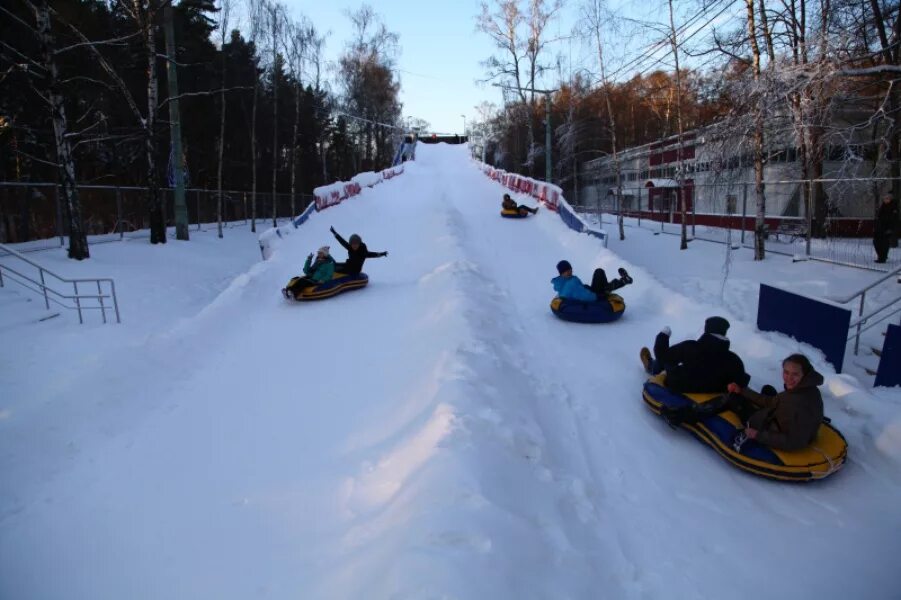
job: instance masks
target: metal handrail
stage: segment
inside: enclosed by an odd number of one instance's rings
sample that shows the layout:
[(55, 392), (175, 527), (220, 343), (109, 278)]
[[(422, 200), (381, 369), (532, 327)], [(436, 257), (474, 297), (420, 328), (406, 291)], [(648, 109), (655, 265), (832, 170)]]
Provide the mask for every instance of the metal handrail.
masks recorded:
[[(892, 311), (882, 316), (878, 319), (870, 323), (861, 329), (861, 333), (866, 331), (872, 328), (886, 320), (891, 317), (897, 314), (901, 313), (901, 306), (898, 306)], [(860, 324), (867, 323), (866, 319)], [(855, 336), (852, 336), (848, 338), (848, 342), (849, 340)], [(889, 304), (891, 304), (898, 301), (896, 300)], [(886, 307), (883, 307), (884, 310)]]
[[(22, 261), (38, 270), (40, 281), (28, 276), (7, 265), (0, 263), (0, 287), (4, 287), (3, 271), (7, 271), (7, 278), (36, 293), (43, 295), (45, 302), (45, 308), (49, 310), (51, 301), (60, 306), (78, 311), (79, 323), (83, 323), (83, 310), (100, 310), (103, 322), (107, 323), (106, 311), (111, 309), (115, 312), (117, 324), (121, 322), (114, 280), (110, 278), (65, 278), (49, 270), (28, 258), (14, 249), (0, 243), (0, 248), (10, 256)], [(73, 295), (68, 295), (60, 292), (48, 286), (45, 275), (48, 275), (65, 284), (73, 284)], [(95, 284), (97, 288), (97, 294), (86, 294), (79, 292), (78, 285), (81, 284)], [(93, 300), (97, 302), (97, 306), (82, 306), (82, 300)], [(109, 283), (109, 294), (105, 293), (103, 289), (103, 283)], [(107, 306), (104, 301), (108, 299), (112, 301), (112, 307)], [(74, 300), (74, 305), (66, 304), (65, 300)]]
[(865, 293), (874, 287), (891, 278), (897, 275), (901, 275), (901, 266), (891, 271), (890, 271), (880, 278), (872, 282), (865, 287), (853, 293), (846, 297), (827, 296), (827, 298), (837, 303), (842, 304), (850, 303), (856, 297)]
[(867, 292), (878, 285), (894, 277), (899, 276), (898, 282), (901, 283), (901, 267), (898, 267), (872, 282), (863, 288), (846, 297), (827, 297), (828, 299), (840, 304), (846, 304), (852, 302), (855, 298), (860, 297), (857, 320), (849, 325), (849, 329), (856, 327), (856, 332), (848, 338), (848, 341), (855, 338), (854, 351), (855, 356), (859, 354), (859, 345), (862, 332), (896, 314), (899, 310), (884, 315), (864, 329), (863, 324), (879, 313), (891, 307), (901, 300), (901, 294), (864, 316), (864, 308)]

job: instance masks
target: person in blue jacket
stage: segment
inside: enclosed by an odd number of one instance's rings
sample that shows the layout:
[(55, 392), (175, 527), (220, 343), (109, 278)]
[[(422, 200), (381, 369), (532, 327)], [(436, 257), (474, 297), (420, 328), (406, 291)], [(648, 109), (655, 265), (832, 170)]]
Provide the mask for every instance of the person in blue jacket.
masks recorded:
[(621, 278), (608, 281), (605, 271), (601, 268), (595, 269), (590, 286), (583, 284), (581, 280), (573, 274), (571, 264), (565, 260), (561, 260), (557, 265), (559, 276), (552, 279), (551, 283), (560, 298), (590, 302), (594, 302), (607, 297), (608, 293), (632, 283), (632, 279), (624, 268), (617, 270)]

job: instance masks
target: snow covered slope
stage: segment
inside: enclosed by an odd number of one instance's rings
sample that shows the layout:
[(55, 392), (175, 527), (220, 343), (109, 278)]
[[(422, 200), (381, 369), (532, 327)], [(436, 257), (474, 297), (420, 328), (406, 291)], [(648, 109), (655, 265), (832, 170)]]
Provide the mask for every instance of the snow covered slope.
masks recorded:
[[(779, 380), (779, 360), (798, 346), (782, 336), (756, 333), (751, 319), (679, 294), (544, 211), (524, 221), (499, 218), (501, 187), (485, 178), (467, 158), (466, 147), (422, 146), (404, 174), (319, 214), (278, 244), (272, 257), (243, 273), (195, 317), (148, 337), (53, 385), (5, 372), (25, 399), (0, 417), (0, 597), (5, 598), (738, 598), (890, 598), (898, 596), (897, 556), (901, 550), (901, 431), (898, 392), (869, 393), (852, 377), (838, 376), (813, 355), (824, 375), (826, 411), (851, 442), (849, 465), (831, 479), (807, 486), (780, 485), (741, 473), (682, 432), (673, 432), (643, 407), (638, 349), (668, 323), (678, 338), (697, 335), (706, 316), (721, 313), (734, 323), (730, 335), (758, 385)], [(345, 236), (358, 231), (372, 251), (389, 250), (389, 258), (367, 260), (370, 287), (318, 303), (287, 304), (278, 291), (314, 248), (329, 243), (340, 260), (343, 252), (327, 231), (331, 224)], [(563, 323), (549, 312), (554, 264), (566, 257), (586, 279), (594, 266), (627, 267), (637, 282), (622, 292), (628, 305), (623, 320), (602, 327)]]

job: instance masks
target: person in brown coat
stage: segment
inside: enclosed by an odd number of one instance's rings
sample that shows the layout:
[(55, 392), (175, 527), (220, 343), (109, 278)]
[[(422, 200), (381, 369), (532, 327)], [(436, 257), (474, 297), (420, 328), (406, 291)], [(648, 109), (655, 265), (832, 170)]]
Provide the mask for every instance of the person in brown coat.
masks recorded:
[[(822, 396), (818, 388), (824, 381), (823, 376), (815, 371), (809, 360), (802, 354), (792, 354), (783, 361), (783, 373), (784, 391), (777, 394), (758, 393), (748, 388), (742, 388), (734, 383), (727, 386), (730, 392), (751, 403), (752, 407), (746, 407), (736, 412), (747, 414), (749, 408), (756, 409), (745, 420), (744, 437), (773, 448), (788, 451), (801, 449), (811, 444), (815, 439), (824, 415)], [(736, 440), (736, 444), (740, 447), (744, 440)]]
[(734, 410), (745, 425), (744, 430), (739, 432), (732, 445), (737, 451), (747, 439), (753, 439), (762, 444), (780, 450), (799, 450), (811, 444), (816, 437), (824, 414), (822, 397), (818, 388), (824, 381), (822, 375), (815, 371), (809, 360), (802, 354), (792, 354), (783, 361), (783, 375), (784, 391), (780, 393), (771, 386), (764, 386), (760, 393), (731, 382), (727, 388), (730, 393), (703, 404), (676, 408), (662, 408), (661, 414), (670, 426), (675, 427), (682, 423), (693, 423), (725, 410)]

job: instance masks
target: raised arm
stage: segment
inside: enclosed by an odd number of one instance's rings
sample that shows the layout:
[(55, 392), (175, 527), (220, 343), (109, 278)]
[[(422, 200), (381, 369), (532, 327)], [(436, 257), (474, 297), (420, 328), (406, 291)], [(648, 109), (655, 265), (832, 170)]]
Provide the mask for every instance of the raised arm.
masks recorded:
[(330, 230), (342, 247), (349, 251), (350, 249), (349, 243), (341, 236), (337, 232), (332, 226)]

